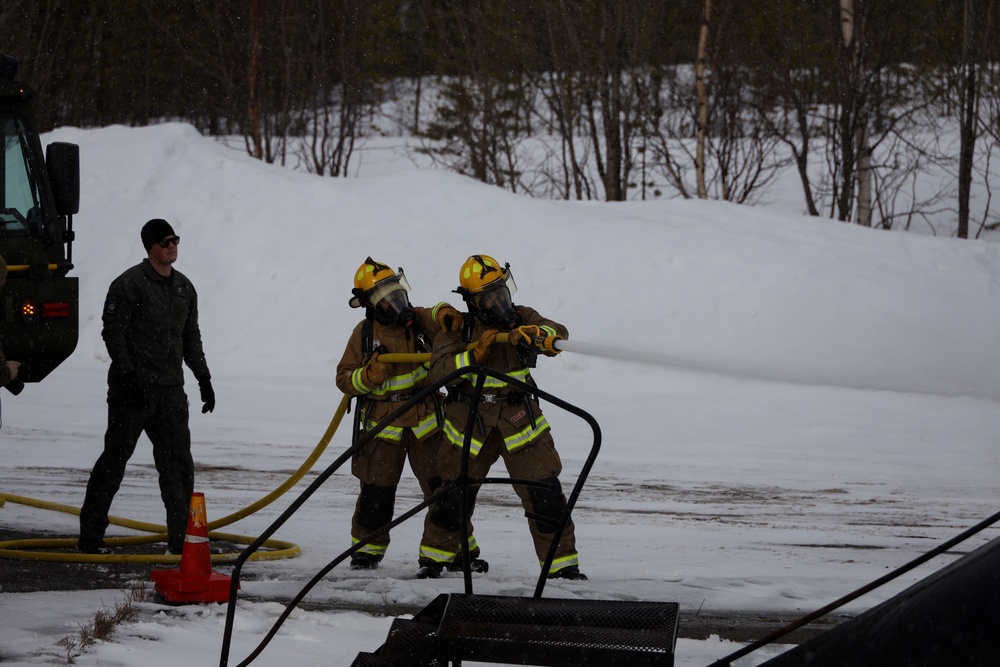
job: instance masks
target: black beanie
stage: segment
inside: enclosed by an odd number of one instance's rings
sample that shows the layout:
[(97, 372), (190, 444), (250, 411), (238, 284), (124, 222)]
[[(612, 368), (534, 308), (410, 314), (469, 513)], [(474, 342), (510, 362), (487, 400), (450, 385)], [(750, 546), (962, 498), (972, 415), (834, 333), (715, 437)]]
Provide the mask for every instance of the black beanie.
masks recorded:
[(169, 236), (175, 236), (174, 231), (171, 226), (166, 220), (160, 219), (150, 219), (143, 227), (141, 231), (141, 237), (144, 248), (148, 251), (155, 243)]

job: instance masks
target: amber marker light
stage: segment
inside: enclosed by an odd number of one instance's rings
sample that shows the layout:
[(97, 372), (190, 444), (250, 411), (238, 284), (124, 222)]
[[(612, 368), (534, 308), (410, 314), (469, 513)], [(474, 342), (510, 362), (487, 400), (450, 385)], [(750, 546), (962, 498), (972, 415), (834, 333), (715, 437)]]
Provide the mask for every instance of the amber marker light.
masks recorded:
[(20, 311), (22, 317), (26, 323), (30, 324), (35, 322), (37, 318), (39, 310), (37, 303), (31, 299), (22, 303)]

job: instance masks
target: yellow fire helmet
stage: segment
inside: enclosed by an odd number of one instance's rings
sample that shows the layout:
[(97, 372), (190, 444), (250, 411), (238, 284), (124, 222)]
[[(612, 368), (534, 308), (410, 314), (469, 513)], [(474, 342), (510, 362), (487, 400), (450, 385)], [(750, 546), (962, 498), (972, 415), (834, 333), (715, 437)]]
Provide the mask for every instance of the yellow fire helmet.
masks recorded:
[(370, 292), (378, 282), (395, 276), (396, 275), (388, 265), (375, 261), (369, 256), (356, 272), (354, 282), (354, 287), (364, 292)]
[(402, 268), (398, 268), (398, 273), (392, 271), (388, 265), (375, 261), (368, 257), (355, 273), (355, 286), (352, 291), (353, 295), (349, 303), (352, 308), (365, 307), (369, 316), (383, 324), (396, 324), (411, 327), (415, 318), (415, 313), (408, 300), (409, 285)]
[(462, 295), (469, 308), (469, 312), (479, 319), (485, 326), (508, 329), (518, 324), (519, 316), (511, 298), (517, 289), (508, 264), (501, 265), (492, 257), (485, 255), (473, 255), (466, 260), (460, 271), (460, 287), (455, 291)]
[(517, 288), (513, 283), (508, 263), (502, 266), (493, 257), (486, 255), (471, 255), (461, 267), (459, 276), (461, 289), (470, 294), (480, 293), (497, 281), (510, 282), (509, 288), (512, 295)]
[(405, 295), (410, 289), (402, 268), (396, 273), (386, 264), (375, 261), (369, 256), (355, 273), (353, 296), (349, 303), (354, 308), (363, 306), (370, 307), (375, 307), (386, 298), (400, 292)]

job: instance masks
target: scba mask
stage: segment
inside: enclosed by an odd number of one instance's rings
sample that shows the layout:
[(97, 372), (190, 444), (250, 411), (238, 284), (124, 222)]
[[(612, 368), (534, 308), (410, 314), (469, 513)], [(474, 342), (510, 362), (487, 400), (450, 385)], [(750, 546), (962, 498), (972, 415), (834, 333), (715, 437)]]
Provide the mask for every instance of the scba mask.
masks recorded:
[(409, 285), (401, 269), (396, 277), (379, 283), (370, 296), (371, 307), (375, 318), (379, 323), (388, 325), (393, 324), (410, 327), (415, 320), (415, 313), (408, 299)]
[(374, 261), (369, 257), (356, 273), (355, 288), (351, 291), (354, 295), (350, 301), (352, 307), (364, 306), (374, 319), (381, 324), (386, 325), (412, 326), (416, 318), (414, 310), (408, 300), (409, 284), (401, 267), (396, 274), (386, 265)]
[(512, 301), (512, 296), (516, 291), (516, 285), (509, 270), (503, 280), (498, 280), (484, 288), (482, 292), (474, 297), (477, 315), (484, 324), (502, 329), (512, 329), (520, 324), (520, 318)]
[(471, 255), (460, 268), (459, 277), (460, 287), (455, 291), (461, 295), (468, 305), (470, 313), (476, 316), (485, 326), (506, 329), (510, 329), (520, 324), (520, 319), (510, 297), (516, 292), (516, 287), (508, 264), (501, 265), (496, 259), (487, 255)]

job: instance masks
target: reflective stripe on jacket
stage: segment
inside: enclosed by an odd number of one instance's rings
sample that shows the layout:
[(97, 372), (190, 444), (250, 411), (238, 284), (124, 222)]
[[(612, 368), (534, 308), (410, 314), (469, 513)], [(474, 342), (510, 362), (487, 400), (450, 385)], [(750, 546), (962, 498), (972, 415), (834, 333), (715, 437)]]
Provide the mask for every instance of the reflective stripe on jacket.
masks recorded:
[[(526, 393), (518, 400), (510, 400), (511, 394), (520, 395), (520, 389), (510, 387), (506, 380), (486, 376), (484, 384), (483, 395), (492, 395), (491, 402), (479, 402), (479, 419), (474, 421), (470, 445), (470, 455), (478, 455), (491, 428), (498, 428), (508, 450), (513, 451), (533, 443), (550, 428), (536, 400)], [(470, 403), (474, 390), (475, 373), (462, 376), (452, 384), (452, 391), (457, 393), (458, 398), (453, 394), (445, 408), (444, 434), (450, 443), (459, 447), (463, 447)], [(432, 356), (431, 380), (435, 381), (457, 370), (476, 365), (473, 353), (457, 333), (443, 332), (435, 340), (435, 350)], [(499, 372), (530, 385), (534, 385), (529, 369), (525, 367), (516, 348), (506, 343), (495, 343), (481, 365)], [(517, 306), (522, 324), (539, 326), (547, 335), (557, 335), (568, 340), (568, 330), (562, 325), (543, 317), (530, 307)], [(477, 321), (472, 332), (473, 341), (478, 339), (486, 328)]]
[[(368, 386), (365, 377), (365, 368), (368, 358), (363, 349), (363, 331), (366, 321), (360, 321), (354, 329), (336, 371), (336, 384), (345, 394), (367, 398), (362, 409), (366, 410), (364, 424), (365, 430), (370, 430), (398, 408), (406, 400), (427, 386), (429, 362), (415, 363), (394, 363), (392, 375), (379, 386)], [(379, 433), (379, 438), (392, 442), (401, 441), (404, 428), (410, 428), (418, 439), (424, 439), (438, 430), (434, 395), (412, 407)], [(372, 343), (375, 348), (382, 347), (386, 353), (420, 353), (414, 331), (398, 325), (388, 325), (372, 322)], [(433, 318), (431, 309), (416, 307), (415, 312), (428, 347), (441, 328)]]

